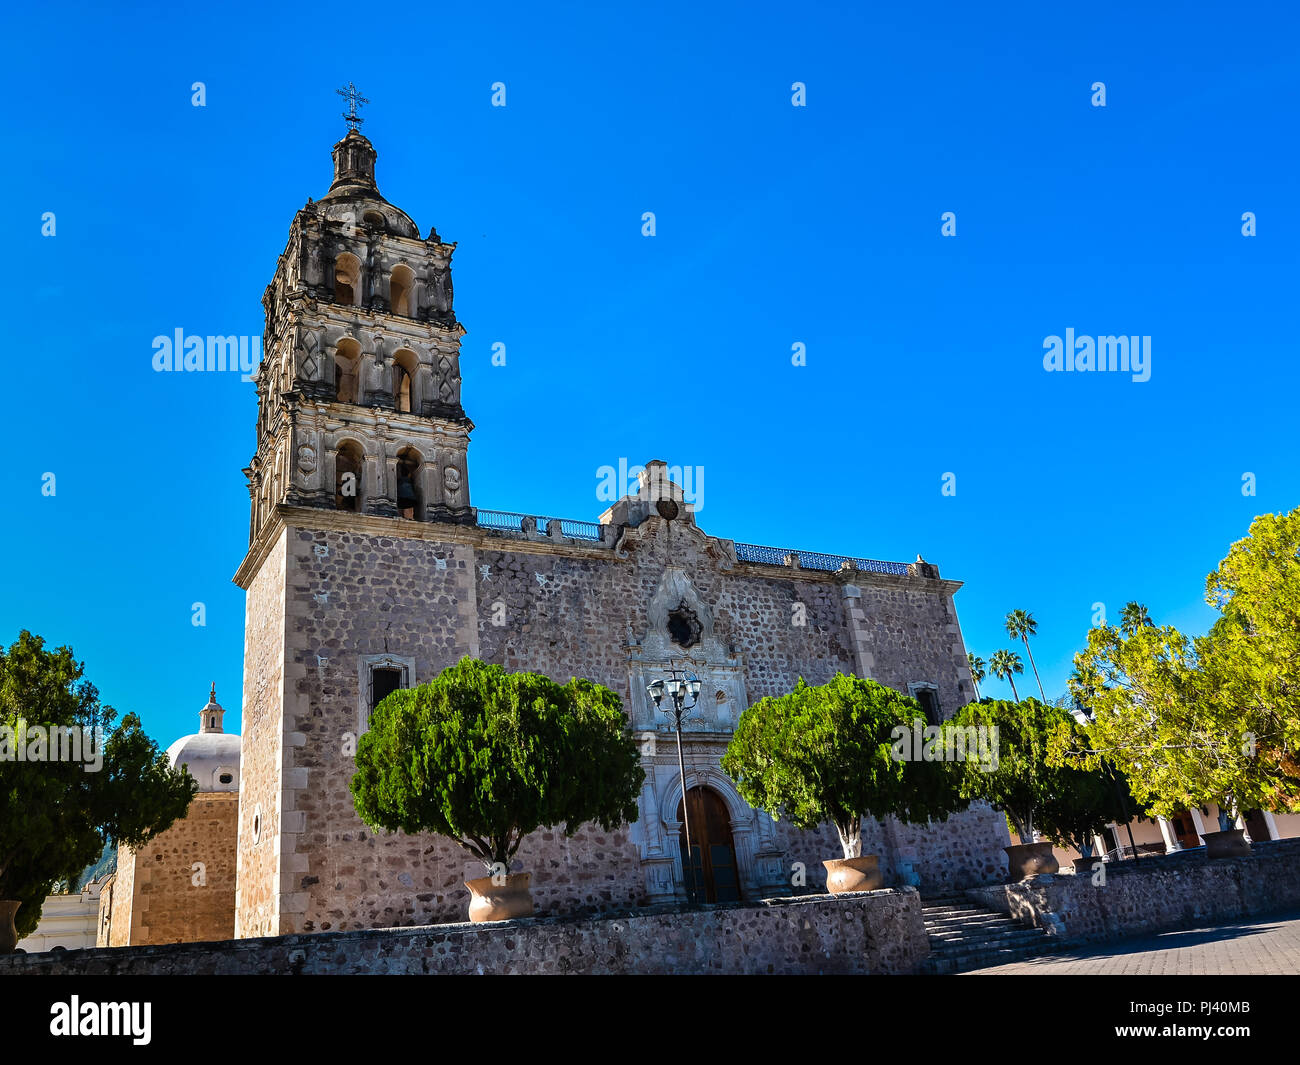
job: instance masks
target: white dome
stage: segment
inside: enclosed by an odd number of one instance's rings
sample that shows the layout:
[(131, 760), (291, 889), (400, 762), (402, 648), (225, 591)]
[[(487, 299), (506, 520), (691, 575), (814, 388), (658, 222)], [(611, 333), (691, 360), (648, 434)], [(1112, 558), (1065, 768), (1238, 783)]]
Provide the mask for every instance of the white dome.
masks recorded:
[(214, 685), (208, 703), (200, 710), (201, 732), (180, 738), (168, 748), (166, 754), (170, 765), (174, 768), (184, 765), (198, 783), (200, 792), (238, 792), (241, 742), (239, 735), (224, 733), (222, 724), (224, 710), (216, 700)]
[(167, 750), (167, 757), (173, 767), (186, 765), (190, 774), (199, 782), (199, 792), (235, 792), (239, 791), (240, 736), (222, 733), (200, 733), (178, 739)]

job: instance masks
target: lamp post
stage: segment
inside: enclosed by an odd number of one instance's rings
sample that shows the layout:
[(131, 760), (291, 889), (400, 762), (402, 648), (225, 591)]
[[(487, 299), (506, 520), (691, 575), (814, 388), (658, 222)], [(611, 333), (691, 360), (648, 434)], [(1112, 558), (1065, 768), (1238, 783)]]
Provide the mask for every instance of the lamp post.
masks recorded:
[[(685, 862), (690, 868), (690, 893), (698, 898), (699, 892), (695, 876), (689, 820), (689, 807), (685, 777), (682, 738), (682, 717), (696, 706), (701, 687), (701, 681), (695, 676), (688, 677), (681, 671), (670, 666), (668, 679), (656, 678), (646, 688), (657, 709), (661, 707), (665, 692), (671, 698), (671, 708), (665, 711), (671, 715), (676, 733), (680, 783), (682, 792), (683, 820), (687, 844)], [(686, 699), (689, 694), (691, 702), (686, 706)]]

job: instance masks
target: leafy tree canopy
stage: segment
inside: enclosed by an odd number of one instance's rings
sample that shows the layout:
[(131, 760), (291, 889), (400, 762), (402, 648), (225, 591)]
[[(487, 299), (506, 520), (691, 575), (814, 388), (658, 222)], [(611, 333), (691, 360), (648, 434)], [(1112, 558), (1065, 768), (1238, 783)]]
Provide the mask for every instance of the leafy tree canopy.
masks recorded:
[(913, 824), (942, 819), (966, 806), (956, 792), (956, 775), (941, 761), (895, 759), (893, 749), (900, 729), (909, 732), (925, 715), (917, 702), (872, 680), (838, 674), (829, 683), (813, 687), (800, 679), (795, 689), (784, 696), (764, 698), (743, 712), (721, 765), (747, 803), (806, 831), (826, 822), (836, 827), (846, 858), (861, 856), (861, 818), (894, 815)]
[[(97, 689), (83, 678), (84, 669), (67, 646), (49, 652), (42, 639), (24, 630), (14, 644), (0, 652), (0, 898), (22, 901), (16, 922), (20, 936), (32, 931), (39, 919), (43, 900), (58, 880), (72, 881), (100, 856), (106, 844), (140, 847), (185, 814), (198, 785), (183, 768), (173, 769), (134, 714), (127, 714), (115, 728), (116, 711), (100, 704)], [(66, 743), (61, 759), (51, 729), (77, 729), (82, 758), (66, 757), (75, 748)], [(102, 760), (88, 756), (97, 743)]]
[[(1056, 791), (1047, 797), (1038, 815), (1038, 829), (1060, 847), (1073, 846), (1084, 857), (1091, 856), (1094, 837), (1112, 822), (1123, 824), (1135, 816), (1148, 814), (1148, 808), (1134, 797), (1127, 780), (1114, 764), (1090, 752), (1091, 744), (1087, 724), (1068, 711), (1049, 732), (1047, 761), (1050, 768), (1064, 768)], [(1057, 703), (1059, 708), (1065, 709), (1065, 703)]]
[(1206, 600), (1223, 614), (1205, 637), (1189, 638), (1173, 627), (1144, 623), (1090, 630), (1088, 648), (1077, 657), (1073, 690), (1094, 716), (1091, 749), (1115, 762), (1132, 783), (1134, 794), (1160, 816), (1171, 816), (1177, 809), (1214, 802), (1221, 808), (1221, 827), (1227, 827), (1237, 814), (1256, 808), (1300, 813), (1300, 555), (1300, 511), (1260, 517), (1207, 580)]
[(644, 775), (617, 693), (582, 678), (561, 685), (538, 673), (507, 673), (502, 667), (466, 657), (428, 684), (390, 694), (376, 708), (369, 731), (359, 740), (351, 789), (358, 814), (371, 827), (416, 833), (430, 830), (449, 837), (491, 869), (498, 863), (507, 866), (525, 837), (539, 827), (563, 824), (569, 836), (583, 823), (595, 822), (608, 830), (637, 819), (637, 799)]
[(967, 800), (982, 799), (1003, 813), (1023, 844), (1032, 842), (1035, 828), (1042, 832), (1060, 828), (1054, 817), (1060, 810), (1050, 805), (1074, 786), (1081, 772), (1049, 761), (1050, 741), (1055, 730), (1074, 721), (1068, 711), (1031, 698), (1018, 702), (988, 699), (964, 706), (949, 723), (951, 728), (982, 728), (997, 736), (998, 759), (995, 768), (974, 762), (962, 763), (960, 791)]

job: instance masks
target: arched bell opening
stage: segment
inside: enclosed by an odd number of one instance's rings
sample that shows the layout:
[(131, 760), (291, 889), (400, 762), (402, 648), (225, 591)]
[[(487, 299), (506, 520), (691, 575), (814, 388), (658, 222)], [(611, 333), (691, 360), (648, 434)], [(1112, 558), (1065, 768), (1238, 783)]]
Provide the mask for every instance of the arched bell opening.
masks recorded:
[(362, 486), (362, 473), (364, 458), (361, 446), (355, 441), (349, 440), (342, 443), (338, 448), (335, 466), (336, 471), (335, 484), (335, 509), (357, 512), (361, 512)]
[(395, 315), (411, 317), (410, 296), (413, 289), (414, 275), (410, 268), (404, 265), (398, 265), (393, 270), (390, 276), (390, 311)]
[(349, 252), (343, 252), (338, 255), (335, 261), (334, 303), (345, 305), (356, 305), (360, 279), (360, 260)]
[(335, 402), (357, 403), (358, 374), (360, 355), (360, 343), (353, 339), (347, 338), (338, 342), (335, 358)]
[(394, 353), (393, 380), (393, 393), (395, 408), (398, 412), (412, 413), (415, 399), (414, 388), (415, 375), (418, 368), (418, 358), (414, 352), (408, 349), (400, 349)]
[(396, 504), (399, 516), (409, 520), (422, 520), (423, 502), (420, 487), (420, 473), (423, 463), (423, 457), (413, 448), (407, 447), (398, 451), (396, 466)]

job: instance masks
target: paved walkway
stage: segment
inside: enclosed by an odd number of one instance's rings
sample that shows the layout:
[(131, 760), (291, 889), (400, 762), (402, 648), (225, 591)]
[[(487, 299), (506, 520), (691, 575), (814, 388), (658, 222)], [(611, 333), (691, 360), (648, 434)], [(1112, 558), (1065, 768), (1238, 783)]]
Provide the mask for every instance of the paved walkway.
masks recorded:
[(1257, 918), (1226, 925), (1165, 933), (1134, 940), (1095, 945), (970, 972), (964, 975), (1030, 974), (1035, 975), (1219, 975), (1300, 974), (1300, 911), (1269, 918)]

